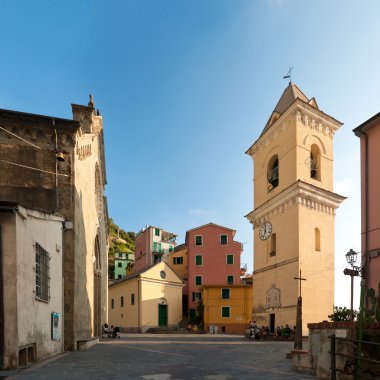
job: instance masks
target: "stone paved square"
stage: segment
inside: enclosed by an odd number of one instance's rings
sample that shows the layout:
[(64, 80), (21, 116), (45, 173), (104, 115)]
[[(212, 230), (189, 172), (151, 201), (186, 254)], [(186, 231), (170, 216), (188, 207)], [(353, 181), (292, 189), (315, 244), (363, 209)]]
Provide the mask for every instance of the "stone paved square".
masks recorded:
[(8, 377), (11, 380), (37, 379), (74, 380), (101, 379), (182, 380), (194, 380), (198, 379), (213, 380), (256, 379), (315, 379), (316, 377), (309, 373), (296, 372), (292, 368), (290, 359), (286, 359), (286, 353), (292, 349), (294, 342), (250, 341), (240, 336), (220, 335), (185, 334), (181, 335), (137, 334), (121, 334), (121, 339), (104, 339), (87, 351), (65, 353), (53, 359), (42, 362)]

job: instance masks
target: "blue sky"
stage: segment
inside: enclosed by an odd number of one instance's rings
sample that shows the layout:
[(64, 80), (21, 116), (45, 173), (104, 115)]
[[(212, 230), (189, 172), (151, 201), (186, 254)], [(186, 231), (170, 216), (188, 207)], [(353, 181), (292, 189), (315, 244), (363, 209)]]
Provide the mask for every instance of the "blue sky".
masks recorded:
[(348, 197), (336, 214), (336, 305), (349, 305), (349, 278), (342, 274), (345, 263), (344, 254), (351, 248), (360, 251), (359, 141), (351, 130), (379, 111), (380, 5), (377, 1), (326, 1), (270, 0), (264, 1), (224, 0), (48, 1), (1, 0), (0, 108), (71, 118), (71, 103), (87, 104), (89, 92), (94, 94), (95, 104), (101, 111), (104, 121), (108, 184), (106, 189), (110, 216), (125, 230), (137, 231), (148, 223), (179, 234), (178, 243), (183, 242), (186, 230), (211, 221), (237, 230), (236, 239), (244, 243), (243, 261), (253, 270), (252, 228), (243, 216), (253, 209), (252, 160), (244, 152), (258, 137), (287, 83), (282, 76), (294, 65), (292, 80), (309, 98), (315, 96), (321, 109), (345, 124), (335, 136), (335, 191)]

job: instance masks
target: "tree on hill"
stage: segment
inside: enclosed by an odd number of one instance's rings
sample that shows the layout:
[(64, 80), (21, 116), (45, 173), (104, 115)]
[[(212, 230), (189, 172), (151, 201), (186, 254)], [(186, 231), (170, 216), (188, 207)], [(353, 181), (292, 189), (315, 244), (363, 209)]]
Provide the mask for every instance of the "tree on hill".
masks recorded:
[(123, 253), (134, 254), (135, 248), (135, 232), (127, 232), (122, 229), (116, 224), (114, 222), (112, 218), (109, 218), (109, 243), (108, 260), (109, 274), (109, 278), (114, 278), (114, 274), (115, 262), (114, 264), (115, 257), (115, 253)]

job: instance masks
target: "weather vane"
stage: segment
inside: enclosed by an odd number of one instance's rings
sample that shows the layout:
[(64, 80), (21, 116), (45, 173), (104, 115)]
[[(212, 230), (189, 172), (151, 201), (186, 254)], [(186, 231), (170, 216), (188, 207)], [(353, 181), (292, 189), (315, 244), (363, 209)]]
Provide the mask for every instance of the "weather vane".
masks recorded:
[(294, 67), (291, 67), (285, 76), (283, 76), (283, 79), (285, 79), (289, 78), (289, 84), (291, 84), (291, 71), (292, 71)]

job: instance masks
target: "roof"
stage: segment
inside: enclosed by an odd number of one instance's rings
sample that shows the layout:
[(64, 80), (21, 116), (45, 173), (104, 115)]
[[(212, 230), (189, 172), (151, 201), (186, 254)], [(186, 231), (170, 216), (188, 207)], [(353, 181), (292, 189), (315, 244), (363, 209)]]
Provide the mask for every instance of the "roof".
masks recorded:
[(0, 201), (0, 212), (5, 211), (3, 212), (16, 211), (18, 210), (18, 204), (13, 202)]
[(185, 243), (178, 245), (174, 248), (174, 252), (177, 252), (187, 248)]
[(141, 230), (136, 233), (136, 237), (140, 235), (146, 231), (150, 229), (158, 229), (164, 232), (165, 233), (172, 235), (173, 237), (177, 237), (179, 235), (167, 231), (162, 228), (150, 225), (146, 225), (146, 226), (141, 229)]
[(232, 231), (234, 233), (236, 233), (236, 230), (226, 227), (210, 222), (207, 224), (205, 224), (198, 227), (196, 227), (187, 231), (186, 230), (186, 234), (193, 231), (209, 226), (213, 226), (224, 229)]
[(375, 126), (379, 121), (380, 123), (380, 112), (379, 112), (354, 129), (353, 130), (354, 134), (359, 137), (360, 137), (361, 133), (362, 133), (371, 128)]
[(3, 109), (0, 109), (0, 117), (6, 117), (4, 118), (23, 120), (28, 121), (32, 120), (40, 122), (39, 127), (46, 127), (51, 128), (54, 122), (57, 129), (63, 128), (68, 129), (75, 131), (79, 129), (80, 125), (79, 121), (77, 121), (70, 119), (66, 119), (49, 116), (29, 113)]
[[(267, 123), (260, 136), (262, 136), (278, 118), (281, 115), (290, 107), (297, 98), (307, 103), (311, 102), (296, 85), (290, 82), (286, 89), (284, 90)], [(312, 104), (316, 104), (314, 97)]]
[(142, 274), (148, 271), (155, 266), (163, 263), (168, 267), (169, 267), (172, 272), (183, 282), (182, 277), (178, 275), (174, 269), (165, 261), (161, 261), (161, 262), (156, 263), (144, 268), (125, 277), (115, 281), (108, 285), (110, 286), (117, 285), (123, 282), (125, 282), (134, 278), (138, 277)]

